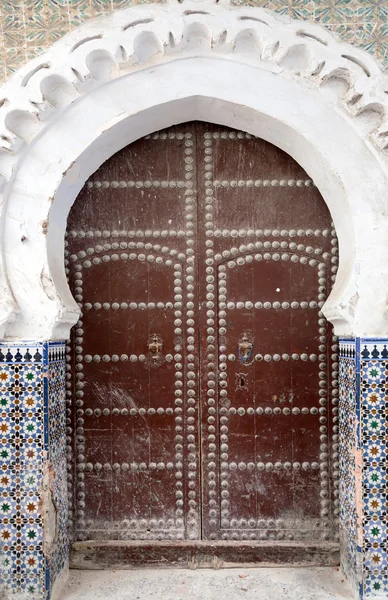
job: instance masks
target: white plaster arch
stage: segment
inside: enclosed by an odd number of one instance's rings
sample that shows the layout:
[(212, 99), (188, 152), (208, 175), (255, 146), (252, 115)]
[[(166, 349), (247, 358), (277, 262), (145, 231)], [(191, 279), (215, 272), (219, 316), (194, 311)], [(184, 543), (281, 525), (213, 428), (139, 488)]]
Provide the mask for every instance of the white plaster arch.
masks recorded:
[(67, 214), (84, 182), (103, 162), (124, 146), (153, 131), (189, 120), (205, 120), (246, 131), (270, 141), (292, 155), (314, 180), (330, 208), (340, 241), (340, 266), (335, 286), (323, 310), (340, 335), (387, 336), (388, 266), (385, 256), (388, 240), (386, 209), (388, 194), (388, 82), (371, 57), (332, 38), (326, 31), (314, 25), (289, 21), (258, 8), (231, 8), (222, 3), (188, 2), (134, 7), (91, 22), (66, 36), (44, 55), (30, 62), (2, 89), (0, 97), (0, 172), (2, 180), (1, 308), (0, 313), (1, 334), (7, 339), (65, 339), (79, 312), (66, 283), (63, 262), (64, 236)]

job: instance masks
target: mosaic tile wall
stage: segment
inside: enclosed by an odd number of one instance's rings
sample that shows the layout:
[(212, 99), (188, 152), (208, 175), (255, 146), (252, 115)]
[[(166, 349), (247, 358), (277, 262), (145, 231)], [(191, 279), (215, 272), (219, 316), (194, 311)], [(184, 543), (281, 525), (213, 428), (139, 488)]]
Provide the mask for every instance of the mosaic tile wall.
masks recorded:
[[(66, 564), (68, 548), (65, 437), (65, 348), (63, 343), (34, 343), (24, 346), (0, 344), (0, 490), (0, 597), (2, 590), (7, 598), (19, 598), (24, 592), (30, 600), (44, 600), (53, 583)], [(56, 526), (49, 528), (49, 521), (53, 514)]]
[(340, 495), (340, 521), (343, 568), (358, 589), (360, 598), (388, 598), (388, 572), (387, 555), (388, 529), (387, 500), (388, 468), (387, 464), (388, 440), (388, 412), (386, 407), (388, 398), (388, 340), (357, 339), (340, 341), (340, 478), (341, 482)]
[[(115, 10), (125, 8), (135, 3), (143, 3), (130, 0), (0, 0), (0, 22), (1, 30), (0, 39), (1, 65), (0, 80), (4, 80), (31, 58), (41, 53), (64, 34), (91, 18), (108, 14)], [(388, 0), (231, 0), (234, 5), (248, 4), (272, 9), (281, 14), (300, 19), (312, 20), (323, 24), (346, 41), (362, 48), (374, 55), (388, 70)]]
[[(357, 542), (362, 534), (359, 527), (356, 508), (357, 482), (360, 487), (360, 475), (361, 466), (357, 460), (357, 451), (361, 446), (360, 430), (358, 426), (359, 408), (359, 396), (357, 396), (356, 365), (355, 340), (342, 343), (340, 347), (339, 402), (340, 435), (339, 439), (340, 503), (340, 541), (342, 550), (341, 555), (341, 561), (343, 569), (349, 580), (353, 582), (355, 587), (359, 588), (362, 578), (362, 558), (360, 546)], [(355, 475), (359, 476), (358, 482)]]

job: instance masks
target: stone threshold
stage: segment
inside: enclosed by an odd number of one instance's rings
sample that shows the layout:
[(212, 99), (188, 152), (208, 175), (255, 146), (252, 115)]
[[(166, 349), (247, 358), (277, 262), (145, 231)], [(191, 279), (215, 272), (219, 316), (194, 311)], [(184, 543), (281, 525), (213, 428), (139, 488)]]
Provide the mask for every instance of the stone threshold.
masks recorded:
[(61, 596), (61, 600), (186, 600), (190, 598), (195, 600), (352, 600), (354, 596), (343, 574), (338, 567), (300, 568), (293, 567), (267, 568), (203, 569), (199, 570), (187, 569), (136, 569), (131, 571), (119, 570), (91, 571), (71, 570), (68, 585)]

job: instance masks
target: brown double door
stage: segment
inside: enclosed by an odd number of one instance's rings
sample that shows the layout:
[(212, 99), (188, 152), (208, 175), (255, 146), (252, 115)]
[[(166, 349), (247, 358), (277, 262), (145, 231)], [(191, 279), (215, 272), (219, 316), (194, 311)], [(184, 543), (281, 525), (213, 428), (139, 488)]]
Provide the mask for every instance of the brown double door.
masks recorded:
[(73, 497), (74, 535), (76, 540), (178, 540), (319, 541), (336, 539), (337, 489), (337, 345), (321, 310), (337, 270), (337, 242), (326, 205), (306, 173), (288, 156), (270, 144), (246, 134), (203, 123), (189, 123), (141, 139), (112, 157), (87, 181), (69, 216), (66, 257), (70, 287), (83, 312), (70, 340), (68, 369), (69, 423), (73, 436)]

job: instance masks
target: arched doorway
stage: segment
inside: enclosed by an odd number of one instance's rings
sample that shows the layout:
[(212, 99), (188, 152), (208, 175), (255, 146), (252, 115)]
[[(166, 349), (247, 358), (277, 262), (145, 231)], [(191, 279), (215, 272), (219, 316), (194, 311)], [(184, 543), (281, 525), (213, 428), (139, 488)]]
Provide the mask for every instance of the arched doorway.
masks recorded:
[[(67, 284), (63, 262), (64, 238), (68, 213), (82, 186), (103, 162), (132, 142), (174, 124), (202, 120), (245, 131), (276, 145), (294, 158), (313, 179), (329, 207), (339, 240), (340, 260), (335, 285), (322, 311), (334, 326), (339, 340), (339, 410), (340, 534), (341, 564), (358, 597), (379, 596), (387, 592), (386, 547), (386, 421), (383, 414), (386, 400), (385, 360), (387, 355), (387, 263), (384, 251), (388, 244), (388, 232), (384, 210), (388, 186), (386, 158), (387, 106), (386, 82), (378, 66), (369, 56), (336, 40), (326, 31), (307, 23), (287, 22), (262, 9), (225, 6), (224, 2), (187, 5), (186, 1), (164, 5), (136, 6), (79, 29), (54, 45), (44, 56), (25, 65), (3, 89), (0, 105), (1, 135), (0, 165), (2, 246), (0, 255), (2, 292), (0, 301), (2, 404), (6, 421), (2, 443), (13, 451), (3, 456), (3, 523), (10, 526), (3, 549), (6, 588), (17, 594), (32, 594), (38, 599), (57, 596), (66, 577), (68, 561), (68, 528), (65, 440), (73, 434), (71, 422), (65, 423), (65, 341), (80, 312)], [(25, 533), (19, 518), (35, 523), (27, 548), (18, 542)], [(19, 412), (21, 393), (27, 389), (36, 411)], [(26, 497), (37, 499), (29, 507), (38, 514), (27, 518)], [(20, 437), (21, 423), (37, 434)], [(241, 554), (247, 555), (247, 541), (241, 540)], [(14, 435), (13, 421), (18, 418), (18, 436)], [(123, 543), (127, 555), (131, 544)]]
[[(86, 183), (68, 216), (66, 260), (70, 288), (81, 309), (80, 320), (72, 331), (68, 388), (73, 410), (74, 540), (249, 541), (256, 548), (265, 540), (268, 550), (256, 550), (264, 561), (329, 564), (338, 560), (335, 544), (338, 540), (338, 342), (321, 310), (334, 282), (338, 260), (338, 244), (328, 208), (311, 179), (293, 159), (274, 146), (247, 133), (193, 121), (145, 137), (112, 156)], [(312, 543), (317, 548), (313, 558), (304, 558)], [(229, 560), (238, 562), (230, 546)]]

